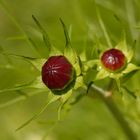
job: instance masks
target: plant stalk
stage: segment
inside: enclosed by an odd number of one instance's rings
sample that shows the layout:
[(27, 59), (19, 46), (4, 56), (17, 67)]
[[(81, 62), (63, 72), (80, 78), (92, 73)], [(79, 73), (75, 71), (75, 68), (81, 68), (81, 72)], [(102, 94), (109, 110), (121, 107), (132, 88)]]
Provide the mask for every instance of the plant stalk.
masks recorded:
[(89, 94), (87, 95), (93, 98), (94, 97), (93, 93), (94, 91), (95, 92), (99, 94), (99, 96), (105, 104), (109, 110), (112, 114), (113, 116), (116, 120), (125, 134), (128, 140), (138, 140), (137, 136), (136, 135), (133, 131), (129, 124), (123, 116), (123, 115), (116, 105), (115, 104), (115, 103), (111, 97), (110, 94), (111, 96), (111, 92), (103, 90), (103, 89), (93, 84), (91, 86), (93, 92), (92, 92), (92, 94)]

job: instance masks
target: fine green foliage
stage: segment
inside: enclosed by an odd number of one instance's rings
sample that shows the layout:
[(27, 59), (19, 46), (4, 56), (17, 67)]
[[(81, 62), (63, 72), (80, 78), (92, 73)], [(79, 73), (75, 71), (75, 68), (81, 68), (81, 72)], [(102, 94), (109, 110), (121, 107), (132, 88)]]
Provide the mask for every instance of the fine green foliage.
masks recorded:
[[(0, 106), (1, 117), (0, 118), (1, 124), (0, 129), (2, 133), (0, 133), (0, 139), (5, 140), (19, 139), (24, 140), (28, 139), (47, 140), (71, 140), (75, 139), (84, 140), (98, 140), (102, 139), (106, 140), (113, 139), (115, 140), (140, 139), (139, 129), (140, 117), (139, 118), (140, 111), (140, 85), (139, 78), (140, 74), (139, 70), (140, 60), (139, 52), (140, 36), (139, 32), (140, 6), (139, 0), (122, 0), (115, 1), (111, 0), (107, 1), (101, 0), (81, 0), (63, 1), (65, 0), (39, 1), (28, 0), (22, 1), (14, 0), (14, 3), (9, 0), (4, 1), (0, 0), (0, 15), (1, 19), (0, 30), (1, 30), (0, 37)], [(65, 55), (72, 64), (75, 70), (75, 80), (66, 93), (62, 95), (56, 95), (43, 84), (41, 80), (41, 67), (51, 55)], [(100, 59), (102, 53), (111, 48), (116, 48), (122, 51), (125, 55), (127, 59), (127, 65), (123, 70), (115, 73), (110, 72), (103, 68)]]

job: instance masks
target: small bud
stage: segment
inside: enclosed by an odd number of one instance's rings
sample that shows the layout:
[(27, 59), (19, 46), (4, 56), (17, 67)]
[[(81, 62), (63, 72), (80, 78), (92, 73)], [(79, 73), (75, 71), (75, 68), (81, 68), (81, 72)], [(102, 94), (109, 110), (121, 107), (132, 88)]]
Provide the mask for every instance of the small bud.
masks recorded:
[(72, 65), (67, 59), (65, 56), (59, 55), (61, 56), (51, 56), (46, 62), (43, 66), (42, 69), (42, 80), (43, 82), (49, 89), (54, 90), (62, 90), (66, 88), (73, 80), (74, 74), (73, 74), (74, 69)]
[(112, 72), (116, 72), (123, 69), (125, 67), (126, 63), (126, 58), (122, 51), (121, 51), (117, 49), (110, 49), (106, 51), (105, 51), (101, 57), (101, 61), (104, 67), (108, 70)]

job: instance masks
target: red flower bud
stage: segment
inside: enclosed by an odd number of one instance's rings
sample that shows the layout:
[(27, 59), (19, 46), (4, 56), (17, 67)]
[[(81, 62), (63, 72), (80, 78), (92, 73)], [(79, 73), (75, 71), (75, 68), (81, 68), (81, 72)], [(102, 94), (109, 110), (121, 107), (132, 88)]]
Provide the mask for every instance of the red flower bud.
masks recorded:
[(126, 63), (126, 58), (122, 51), (121, 51), (117, 49), (110, 49), (106, 51), (105, 51), (101, 57), (101, 61), (103, 65), (106, 69), (111, 71), (114, 72), (122, 69), (122, 67), (123, 69)]
[(67, 59), (65, 56), (59, 55), (61, 56), (51, 56), (46, 62), (43, 66), (42, 69), (42, 80), (47, 87), (52, 90), (62, 90), (66, 88), (68, 84), (69, 85), (72, 82), (73, 78), (73, 70), (74, 70), (72, 65)]

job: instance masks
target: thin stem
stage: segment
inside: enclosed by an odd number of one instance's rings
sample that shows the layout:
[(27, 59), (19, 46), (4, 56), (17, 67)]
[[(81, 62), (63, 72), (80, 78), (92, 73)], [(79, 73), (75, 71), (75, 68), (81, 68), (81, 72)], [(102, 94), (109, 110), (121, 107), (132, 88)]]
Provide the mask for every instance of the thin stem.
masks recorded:
[[(99, 87), (93, 84), (92, 83), (91, 87), (93, 90), (94, 91), (98, 93), (100, 97), (104, 102), (114, 117), (119, 124), (121, 128), (125, 134), (127, 136), (128, 140), (137, 140), (137, 138), (136, 134), (135, 134), (130, 126), (126, 120), (123, 116), (123, 115), (115, 104), (115, 103), (111, 97), (112, 96), (108, 96), (112, 93), (107, 91), (106, 91)], [(88, 96), (93, 97), (93, 94), (88, 94)]]
[(110, 48), (112, 48), (112, 45), (111, 40), (109, 36), (106, 28), (104, 23), (100, 14), (100, 12), (95, 2), (96, 10), (96, 12), (99, 23), (103, 32), (107, 43)]
[[(22, 101), (22, 100), (26, 100), (28, 98), (32, 96), (43, 92), (43, 90), (42, 91), (34, 91), (33, 93), (30, 93), (29, 95), (22, 95), (25, 94), (24, 92), (23, 94), (19, 93), (20, 96), (16, 97), (16, 98), (10, 100), (10, 101), (7, 101), (7, 102), (3, 103), (0, 104), (0, 109), (10, 106), (18, 102)], [(16, 92), (18, 93), (19, 91)], [(28, 96), (26, 97), (26, 96)], [(20, 91), (21, 92), (21, 91)]]

